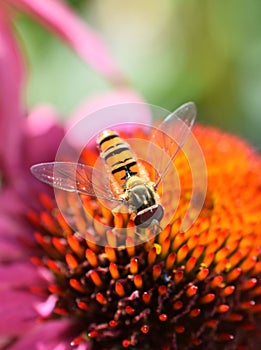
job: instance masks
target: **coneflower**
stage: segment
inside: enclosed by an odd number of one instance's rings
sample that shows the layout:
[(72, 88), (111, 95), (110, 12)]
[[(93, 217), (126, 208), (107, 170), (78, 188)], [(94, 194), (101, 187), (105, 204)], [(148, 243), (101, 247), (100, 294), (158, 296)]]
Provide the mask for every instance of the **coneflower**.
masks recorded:
[[(54, 0), (5, 0), (0, 3), (0, 32), (1, 44), (0, 67), (0, 120), (1, 124), (0, 155), (1, 177), (0, 211), (0, 348), (9, 350), (128, 349), (247, 349), (260, 349), (260, 285), (261, 181), (260, 176), (261, 158), (250, 146), (236, 138), (213, 129), (196, 126), (194, 131), (206, 158), (209, 180), (207, 196), (200, 215), (191, 228), (184, 233), (180, 230), (181, 220), (189, 202), (191, 193), (191, 180), (188, 165), (181, 155), (176, 161), (182, 190), (179, 204), (173, 221), (153, 239), (135, 246), (131, 238), (121, 247), (115, 248), (118, 230), (133, 223), (120, 213), (114, 216), (94, 199), (85, 199), (86, 214), (79, 212), (73, 198), (64, 195), (64, 204), (71, 211), (75, 230), (68, 226), (58, 209), (50, 190), (29, 178), (29, 167), (36, 162), (53, 160), (64, 131), (56, 125), (54, 112), (41, 106), (27, 114), (28, 118), (24, 118), (22, 85), (24, 76), (22, 61), (11, 26), (14, 10), (19, 9), (32, 15), (61, 37), (88, 63), (111, 81), (123, 82), (122, 74), (97, 36), (92, 33), (63, 2)], [(113, 100), (104, 99), (107, 104), (134, 100), (135, 92), (119, 88), (112, 93)], [(88, 230), (97, 235), (105, 235), (109, 243), (104, 247), (93, 242), (88, 234)], [(104, 232), (100, 223), (108, 222), (116, 229)], [(98, 156), (90, 149), (86, 149), (87, 158)], [(102, 108), (100, 95), (95, 102)]]
[[(93, 198), (85, 200), (85, 208), (90, 215), (79, 214), (72, 198), (67, 195), (65, 200), (75, 216), (75, 230), (69, 227), (49, 196), (39, 193), (39, 197), (43, 207), (41, 211), (30, 212), (28, 216), (35, 230), (35, 238), (40, 250), (31, 258), (37, 268), (44, 268), (53, 274), (50, 283), (45, 288), (32, 285), (31, 291), (48, 297), (40, 322), (49, 322), (53, 319), (68, 319), (72, 323), (70, 347), (81, 346), (88, 349), (159, 349), (163, 350), (182, 349), (257, 349), (260, 343), (260, 277), (261, 265), (260, 259), (261, 227), (260, 219), (261, 207), (261, 186), (260, 173), (261, 159), (247, 144), (233, 136), (222, 133), (214, 129), (195, 126), (195, 134), (205, 155), (209, 179), (207, 197), (199, 217), (187, 232), (180, 232), (181, 218), (190, 198), (186, 194), (191, 186), (188, 166), (181, 155), (176, 161), (178, 169), (182, 174), (182, 192), (179, 205), (174, 218), (168, 226), (155, 237), (136, 246), (133, 238), (128, 237), (125, 245), (117, 248), (117, 230), (133, 225), (121, 212), (114, 216)], [(103, 247), (94, 242), (88, 231), (107, 236), (107, 244)], [(89, 160), (95, 158), (94, 150), (88, 149), (84, 151)], [(111, 225), (117, 229), (104, 231), (99, 222)], [(85, 236), (78, 234), (86, 231)]]

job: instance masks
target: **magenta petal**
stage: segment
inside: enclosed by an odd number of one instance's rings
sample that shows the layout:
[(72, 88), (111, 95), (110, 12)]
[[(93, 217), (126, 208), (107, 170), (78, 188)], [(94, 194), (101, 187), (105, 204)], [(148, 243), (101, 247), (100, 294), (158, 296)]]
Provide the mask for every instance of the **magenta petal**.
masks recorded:
[(24, 258), (28, 258), (28, 252), (25, 248), (23, 241), (31, 242), (34, 238), (32, 232), (32, 228), (26, 225), (26, 222), (20, 220), (21, 216), (29, 210), (25, 208), (25, 204), (21, 198), (20, 198), (15, 189), (5, 187), (0, 194), (0, 262), (16, 261)]
[[(6, 239), (10, 238), (10, 241), (17, 238), (27, 234), (26, 232), (26, 228), (22, 226), (20, 222), (19, 223), (14, 214), (13, 218), (8, 212), (5, 212), (0, 214), (0, 238), (4, 238)], [(0, 250), (1, 252), (1, 248), (0, 246)]]
[(68, 350), (72, 349), (70, 345), (70, 341), (73, 337), (70, 330), (71, 322), (63, 320), (64, 321), (47, 321), (43, 323), (37, 325), (28, 332), (24, 334), (22, 338), (9, 348), (9, 350)]
[[(0, 226), (1, 224), (1, 215), (3, 214), (7, 214), (20, 215), (20, 214), (25, 212), (25, 210), (28, 210), (28, 206), (22, 201), (18, 194), (12, 186), (7, 186), (2, 189), (1, 188), (0, 199)], [(0, 232), (0, 236), (1, 234), (3, 232)]]
[(16, 291), (9, 290), (3, 289), (5, 290), (0, 290), (0, 299), (1, 303), (0, 312), (0, 335), (15, 335), (20, 334), (28, 330), (32, 327), (36, 320), (38, 316), (37, 312), (34, 308), (34, 304), (39, 301), (39, 297), (31, 293), (18, 290)]
[(22, 247), (17, 244), (15, 244), (15, 241), (10, 239), (8, 240), (4, 238), (0, 237), (0, 263), (3, 262), (7, 262), (20, 261), (21, 259), (25, 259), (28, 254), (22, 249)]
[(9, 239), (0, 237), (0, 263), (5, 262), (5, 263), (9, 262), (20, 261), (21, 259), (25, 259), (28, 258), (28, 252), (20, 245), (19, 244), (16, 239)]
[(72, 9), (60, 1), (56, 0), (46, 0), (42, 1), (36, 0), (6, 0), (10, 3), (18, 6), (41, 21), (44, 25), (48, 27), (56, 34), (57, 34), (69, 44), (83, 59), (106, 77), (113, 81), (122, 81), (122, 74), (116, 66), (105, 45), (96, 33), (95, 33), (82, 21), (75, 15)]
[[(25, 214), (28, 210), (28, 203), (25, 203), (24, 198), (20, 197), (18, 192), (13, 188), (8, 186), (1, 190), (0, 197), (0, 238), (7, 237), (5, 238), (12, 237), (10, 238), (17, 237), (23, 235), (27, 235), (28, 228), (24, 225), (21, 225), (20, 216)], [(1, 251), (1, 245), (0, 248)]]
[(32, 264), (28, 262), (16, 262), (6, 265), (0, 265), (0, 290), (6, 289), (23, 288), (28, 288), (32, 286), (45, 286), (47, 281), (41, 276), (40, 272), (37, 267)]
[(21, 160), (21, 145), (23, 124), (22, 111), (21, 91), (23, 79), (23, 67), (22, 62), (10, 25), (7, 14), (0, 7), (0, 166), (5, 176), (5, 181), (7, 182), (12, 180), (12, 174), (15, 174)]

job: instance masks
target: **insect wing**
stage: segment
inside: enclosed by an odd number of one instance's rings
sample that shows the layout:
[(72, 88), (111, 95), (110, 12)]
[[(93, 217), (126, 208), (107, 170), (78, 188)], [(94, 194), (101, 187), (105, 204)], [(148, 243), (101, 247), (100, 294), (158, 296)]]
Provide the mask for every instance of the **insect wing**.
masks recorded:
[(197, 112), (196, 105), (192, 102), (188, 102), (180, 107), (171, 114), (156, 128), (152, 131), (151, 142), (148, 148), (148, 154), (147, 158), (155, 169), (154, 180), (157, 188), (172, 164), (175, 157), (186, 141), (189, 136), (195, 120)]
[(120, 199), (114, 196), (110, 188), (110, 183), (108, 177), (102, 172), (94, 168), (81, 163), (61, 162), (53, 162), (49, 163), (45, 163), (37, 164), (31, 167), (32, 174), (39, 180), (55, 188), (70, 192), (75, 192), (116, 202), (122, 202)]

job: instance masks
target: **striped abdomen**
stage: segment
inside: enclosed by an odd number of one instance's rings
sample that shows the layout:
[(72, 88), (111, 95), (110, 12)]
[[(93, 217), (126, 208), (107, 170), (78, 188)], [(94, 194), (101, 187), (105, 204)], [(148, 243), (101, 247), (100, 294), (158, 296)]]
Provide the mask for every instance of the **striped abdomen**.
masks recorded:
[(135, 154), (131, 150), (129, 144), (120, 137), (116, 131), (106, 130), (98, 137), (97, 141), (100, 151), (101, 156), (105, 161), (114, 177), (120, 186), (124, 187), (126, 180), (132, 176), (138, 174), (138, 168)]

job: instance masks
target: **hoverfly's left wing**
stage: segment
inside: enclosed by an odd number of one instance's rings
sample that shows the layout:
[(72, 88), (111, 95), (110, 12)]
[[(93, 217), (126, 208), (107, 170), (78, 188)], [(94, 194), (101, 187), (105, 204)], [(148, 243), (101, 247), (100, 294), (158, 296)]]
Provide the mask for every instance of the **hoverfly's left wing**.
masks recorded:
[(172, 164), (175, 157), (186, 141), (190, 133), (196, 118), (197, 111), (196, 106), (193, 102), (188, 102), (180, 107), (172, 113), (157, 127), (152, 132), (151, 142), (148, 148), (148, 154), (147, 158), (155, 169), (155, 173), (154, 180), (157, 188), (166, 174)]
[(32, 174), (39, 180), (55, 188), (70, 192), (79, 193), (115, 202), (122, 202), (122, 200), (118, 198), (112, 193), (108, 176), (99, 170), (81, 163), (61, 162), (52, 162), (46, 163), (37, 164), (31, 167)]

